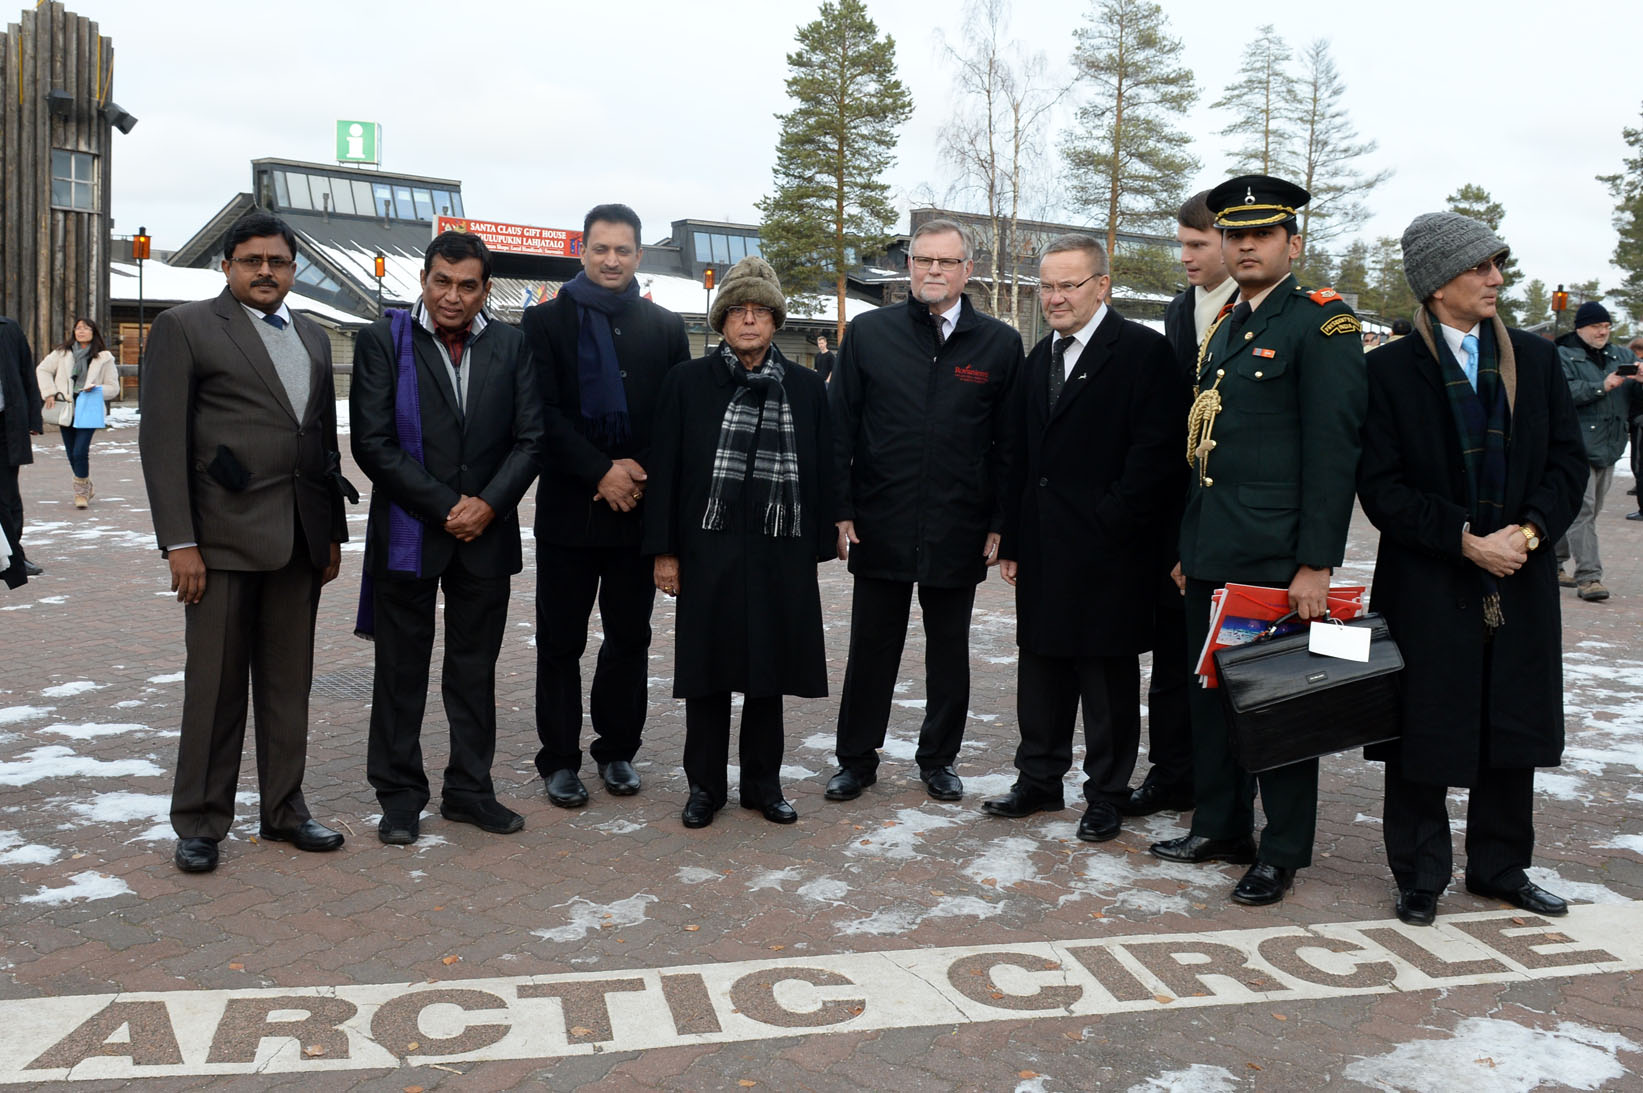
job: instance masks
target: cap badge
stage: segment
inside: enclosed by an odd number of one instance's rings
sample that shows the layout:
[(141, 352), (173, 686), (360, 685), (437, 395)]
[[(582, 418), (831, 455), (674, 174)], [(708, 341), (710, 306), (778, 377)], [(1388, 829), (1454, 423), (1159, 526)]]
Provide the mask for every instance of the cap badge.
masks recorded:
[(1246, 187), (1246, 197), (1244, 200), (1244, 204), (1255, 204), (1256, 200), (1253, 195), (1252, 187)]

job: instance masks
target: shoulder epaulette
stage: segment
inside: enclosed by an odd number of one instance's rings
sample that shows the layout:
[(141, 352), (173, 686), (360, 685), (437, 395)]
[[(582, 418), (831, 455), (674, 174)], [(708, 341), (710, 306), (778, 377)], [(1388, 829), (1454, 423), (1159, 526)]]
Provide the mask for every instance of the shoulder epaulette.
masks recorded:
[(1331, 287), (1324, 287), (1308, 292), (1304, 289), (1298, 288), (1298, 291), (1304, 292), (1313, 302), (1321, 306), (1342, 300), (1342, 296)]

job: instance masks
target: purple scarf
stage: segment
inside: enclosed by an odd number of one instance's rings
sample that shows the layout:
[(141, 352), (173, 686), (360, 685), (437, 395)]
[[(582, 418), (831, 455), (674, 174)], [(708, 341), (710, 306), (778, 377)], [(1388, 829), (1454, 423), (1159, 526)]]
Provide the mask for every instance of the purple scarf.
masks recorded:
[[(402, 450), (421, 466), (424, 458), (421, 427), (420, 404), (412, 344), (412, 316), (407, 310), (387, 310), (396, 353), (395, 418), (397, 439)], [(423, 524), (396, 502), (389, 501), (387, 571), (420, 577), (424, 529)], [(374, 637), (374, 580), (367, 568), (362, 575), (355, 634), (369, 639)], [(372, 530), (368, 521), (367, 542), (372, 539)]]
[(614, 292), (592, 282), (583, 271), (559, 289), (576, 304), (578, 322), (577, 367), (581, 413), (584, 431), (596, 444), (613, 445), (627, 441), (631, 434), (628, 407), (612, 333), (611, 318), (640, 297), (636, 278), (622, 292)]

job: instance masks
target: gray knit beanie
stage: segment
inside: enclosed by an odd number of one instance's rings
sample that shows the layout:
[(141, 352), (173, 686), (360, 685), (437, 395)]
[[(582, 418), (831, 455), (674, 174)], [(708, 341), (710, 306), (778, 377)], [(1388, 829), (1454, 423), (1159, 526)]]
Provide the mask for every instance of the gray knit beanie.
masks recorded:
[(1507, 253), (1510, 248), (1485, 223), (1460, 214), (1446, 211), (1423, 214), (1413, 219), (1401, 237), (1405, 276), (1417, 300), (1424, 302), (1437, 290), (1458, 275), (1490, 258)]
[(721, 282), (709, 315), (710, 326), (716, 332), (722, 332), (725, 315), (731, 306), (741, 304), (754, 304), (772, 308), (775, 328), (780, 329), (785, 323), (786, 303), (780, 282), (773, 268), (762, 257), (748, 256), (736, 264)]

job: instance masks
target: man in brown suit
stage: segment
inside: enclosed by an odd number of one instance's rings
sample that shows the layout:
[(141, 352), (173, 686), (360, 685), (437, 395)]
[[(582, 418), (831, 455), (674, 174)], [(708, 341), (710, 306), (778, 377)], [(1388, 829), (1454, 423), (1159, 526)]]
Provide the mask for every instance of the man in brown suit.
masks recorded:
[(312, 820), (302, 793), (315, 619), (321, 586), (337, 576), (346, 529), (340, 490), (334, 390), (328, 338), (313, 322), (292, 314), (283, 302), (294, 281), (295, 236), (282, 220), (253, 211), (231, 225), (224, 244), (225, 290), (220, 296), (167, 310), (155, 320), (148, 342), (140, 433), (141, 459), (158, 545), (169, 561), (173, 589), (185, 607), (185, 693), (171, 816), (178, 837), (175, 864), (185, 872), (209, 872), (218, 864), (217, 844), (230, 830), (246, 720), (248, 680), (252, 685), (262, 840), (290, 842), (300, 850), (323, 851), (340, 848), (344, 837)]

